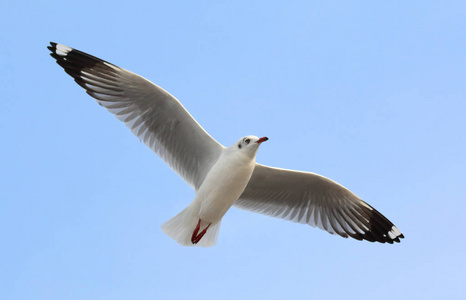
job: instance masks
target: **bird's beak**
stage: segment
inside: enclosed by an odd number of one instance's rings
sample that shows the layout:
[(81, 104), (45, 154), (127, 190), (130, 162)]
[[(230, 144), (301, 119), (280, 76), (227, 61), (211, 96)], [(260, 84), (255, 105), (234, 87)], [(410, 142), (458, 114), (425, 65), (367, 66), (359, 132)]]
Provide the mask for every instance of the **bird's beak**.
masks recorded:
[(266, 141), (269, 139), (267, 137), (263, 137), (259, 139), (256, 143), (261, 144), (261, 143)]

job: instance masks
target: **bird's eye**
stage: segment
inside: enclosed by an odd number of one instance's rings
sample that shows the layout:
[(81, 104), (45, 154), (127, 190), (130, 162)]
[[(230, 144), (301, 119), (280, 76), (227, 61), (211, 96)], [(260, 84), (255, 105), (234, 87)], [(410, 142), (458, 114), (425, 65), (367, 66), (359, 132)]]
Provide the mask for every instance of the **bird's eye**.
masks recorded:
[(250, 139), (248, 139), (250, 138), (246, 139), (243, 141), (247, 144), (251, 143), (250, 142)]
[(241, 144), (238, 144), (238, 148), (241, 149), (242, 148)]

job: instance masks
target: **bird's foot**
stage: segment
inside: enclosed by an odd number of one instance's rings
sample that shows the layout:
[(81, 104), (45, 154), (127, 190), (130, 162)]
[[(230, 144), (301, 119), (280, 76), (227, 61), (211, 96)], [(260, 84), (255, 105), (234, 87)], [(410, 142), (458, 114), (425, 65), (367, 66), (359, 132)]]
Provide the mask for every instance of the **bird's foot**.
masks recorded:
[(201, 219), (200, 218), (196, 227), (193, 232), (191, 239), (191, 241), (193, 244), (197, 244), (205, 234), (208, 228), (210, 227), (211, 223), (203, 230), (199, 233), (201, 221)]

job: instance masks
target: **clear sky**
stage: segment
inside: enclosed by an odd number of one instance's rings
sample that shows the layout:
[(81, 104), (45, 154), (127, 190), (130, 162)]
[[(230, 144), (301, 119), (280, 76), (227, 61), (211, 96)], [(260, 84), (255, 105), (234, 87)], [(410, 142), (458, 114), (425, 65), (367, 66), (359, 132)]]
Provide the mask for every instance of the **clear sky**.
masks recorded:
[[(305, 1), (3, 1), (0, 11), (0, 144), (0, 299), (114, 299), (462, 299), (466, 274), (465, 208), (466, 126), (466, 3), (461, 1)], [(231, 208), (223, 221), (217, 246), (206, 249), (181, 247), (162, 233), (159, 226), (189, 204), (195, 193), (164, 162), (138, 141), (125, 126), (97, 104), (54, 62), (46, 48), (50, 40), (82, 50), (146, 77), (174, 94), (212, 136), (226, 146), (248, 133), (271, 138), (260, 149), (256, 161), (267, 165), (315, 172), (339, 181), (384, 214), (405, 234), (405, 240), (395, 246), (344, 239), (310, 227)]]

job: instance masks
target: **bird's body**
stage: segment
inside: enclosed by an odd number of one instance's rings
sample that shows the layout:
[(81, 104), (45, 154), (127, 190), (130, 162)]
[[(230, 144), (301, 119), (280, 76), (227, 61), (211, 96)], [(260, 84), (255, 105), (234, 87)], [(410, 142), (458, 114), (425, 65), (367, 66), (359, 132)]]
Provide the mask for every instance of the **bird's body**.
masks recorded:
[(208, 174), (200, 188), (196, 193), (196, 196), (193, 202), (200, 202), (200, 208), (199, 216), (204, 221), (212, 223), (218, 223), (221, 219), (243, 192), (251, 176), (255, 166), (255, 157), (251, 157), (242, 153), (242, 151), (238, 151), (235, 146), (226, 148)]
[(195, 190), (196, 195), (192, 203), (177, 215), (162, 225), (162, 230), (179, 243), (186, 246), (212, 246), (216, 243), (221, 220), (231, 206), (321, 228), (332, 234), (373, 242), (390, 243), (399, 242), (404, 236), (390, 221), (372, 207), (343, 186), (327, 178), (314, 173), (275, 168), (262, 165), (255, 162), (256, 153), (261, 143), (267, 140), (267, 137), (246, 136), (227, 148), (221, 145), (206, 132), (185, 109), (177, 99), (158, 86), (138, 75), (85, 53), (60, 44), (52, 43), (49, 49), (59, 65), (102, 106), (126, 124), (136, 136), (157, 154)]
[[(162, 230), (179, 243), (183, 245), (190, 245), (193, 232), (200, 219), (200, 231), (210, 225), (208, 233), (201, 240), (200, 246), (211, 246), (216, 243), (217, 235), (221, 220), (226, 213), (237, 200), (243, 192), (249, 181), (255, 166), (255, 157), (259, 144), (254, 141), (261, 140), (254, 136), (248, 136), (240, 140), (230, 147), (224, 149), (215, 164), (211, 168), (199, 189), (196, 192), (196, 196), (192, 202), (181, 214), (176, 216), (162, 225)], [(239, 149), (237, 145), (241, 143), (246, 139), (253, 140), (248, 144)], [(247, 146), (252, 147), (251, 151), (245, 151)]]

